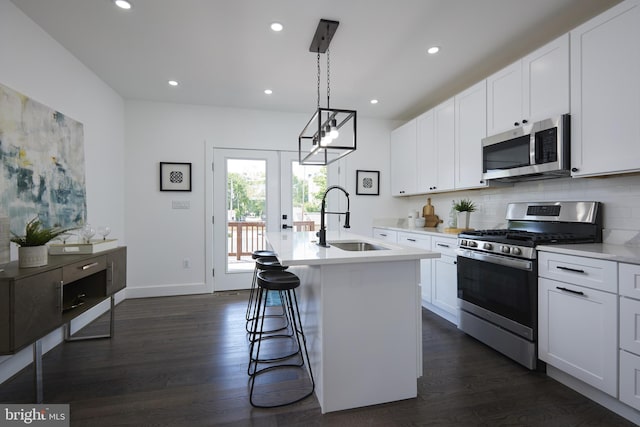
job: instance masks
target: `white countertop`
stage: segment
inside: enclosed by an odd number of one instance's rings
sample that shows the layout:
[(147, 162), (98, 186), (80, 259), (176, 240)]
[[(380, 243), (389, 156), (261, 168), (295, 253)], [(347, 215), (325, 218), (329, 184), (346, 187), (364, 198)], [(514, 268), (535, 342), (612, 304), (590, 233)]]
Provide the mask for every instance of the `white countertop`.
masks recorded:
[(337, 264), (375, 262), (413, 260), (440, 257), (440, 253), (431, 251), (394, 244), (360, 235), (341, 231), (327, 231), (327, 242), (331, 245), (331, 241), (363, 241), (387, 248), (386, 250), (358, 251), (347, 251), (332, 246), (325, 248), (317, 245), (318, 239), (314, 232), (294, 232), (290, 230), (278, 232), (266, 232), (266, 238), (273, 251), (277, 253), (277, 257), (280, 263), (287, 266), (296, 265), (314, 265)]
[(640, 264), (640, 247), (634, 246), (617, 245), (600, 243), (593, 243), (589, 244), (576, 244), (554, 245), (543, 245), (537, 246), (538, 251), (542, 251), (593, 258), (636, 264)]

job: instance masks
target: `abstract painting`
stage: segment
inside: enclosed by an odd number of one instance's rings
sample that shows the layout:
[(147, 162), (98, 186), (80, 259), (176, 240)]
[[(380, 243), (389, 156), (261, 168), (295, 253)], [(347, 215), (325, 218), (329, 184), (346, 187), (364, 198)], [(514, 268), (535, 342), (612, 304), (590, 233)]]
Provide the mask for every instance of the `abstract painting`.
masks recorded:
[(17, 234), (23, 234), (25, 225), (33, 217), (38, 216), (45, 226), (72, 227), (86, 222), (86, 197), (83, 125), (59, 112), (39, 103), (20, 93), (0, 84), (0, 215), (10, 216), (10, 230)]

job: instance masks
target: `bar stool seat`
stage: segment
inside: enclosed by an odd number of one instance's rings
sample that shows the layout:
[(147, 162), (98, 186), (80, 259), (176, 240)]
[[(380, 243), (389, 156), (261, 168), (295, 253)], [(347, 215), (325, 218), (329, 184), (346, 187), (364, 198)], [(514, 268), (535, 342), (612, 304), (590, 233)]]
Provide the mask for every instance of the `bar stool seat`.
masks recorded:
[[(258, 290), (256, 300), (258, 316), (261, 320), (253, 323), (253, 336), (257, 338), (250, 344), (250, 359), (248, 371), (250, 378), (250, 402), (252, 406), (262, 408), (280, 407), (298, 402), (313, 394), (315, 385), (306, 344), (306, 338), (303, 331), (295, 288), (300, 287), (300, 280), (297, 275), (287, 271), (265, 270), (257, 272), (257, 280)], [(284, 309), (289, 320), (292, 335), (266, 336), (263, 330), (266, 305), (266, 296), (269, 291), (276, 291), (280, 292)], [(298, 369), (299, 381), (292, 381), (289, 375), (280, 378), (276, 376), (266, 381), (265, 391), (257, 394), (263, 396), (268, 395), (280, 397), (276, 402), (261, 403), (254, 400), (255, 384), (257, 377), (281, 369)], [(279, 357), (273, 357), (266, 359), (260, 357), (261, 346), (265, 340), (278, 337), (294, 340), (295, 351)], [(280, 383), (283, 387), (289, 385), (294, 392), (294, 397), (281, 398), (290, 395), (277, 387)], [(294, 358), (298, 358), (297, 362), (289, 361)], [(305, 358), (307, 367), (305, 370)]]

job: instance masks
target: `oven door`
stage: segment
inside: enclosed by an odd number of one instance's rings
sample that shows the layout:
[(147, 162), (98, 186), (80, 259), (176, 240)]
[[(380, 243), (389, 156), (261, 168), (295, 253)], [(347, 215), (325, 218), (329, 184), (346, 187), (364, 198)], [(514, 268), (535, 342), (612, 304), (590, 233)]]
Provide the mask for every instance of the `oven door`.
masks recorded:
[(458, 296), (460, 304), (460, 308), (525, 338), (531, 341), (536, 341), (537, 309), (537, 268), (535, 260), (526, 260), (464, 249), (457, 249)]

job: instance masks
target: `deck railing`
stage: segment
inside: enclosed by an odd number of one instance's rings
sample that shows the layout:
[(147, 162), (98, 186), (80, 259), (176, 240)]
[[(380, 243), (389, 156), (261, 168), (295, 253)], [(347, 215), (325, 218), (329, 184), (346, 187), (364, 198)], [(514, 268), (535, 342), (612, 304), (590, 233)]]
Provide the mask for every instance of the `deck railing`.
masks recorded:
[[(259, 221), (250, 222), (242, 221), (233, 221), (228, 223), (228, 245), (229, 251), (228, 256), (235, 256), (236, 260), (240, 260), (242, 256), (250, 256), (254, 251), (265, 249), (265, 221)], [(315, 231), (315, 221), (294, 221), (293, 226), (295, 231)]]

